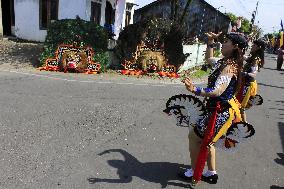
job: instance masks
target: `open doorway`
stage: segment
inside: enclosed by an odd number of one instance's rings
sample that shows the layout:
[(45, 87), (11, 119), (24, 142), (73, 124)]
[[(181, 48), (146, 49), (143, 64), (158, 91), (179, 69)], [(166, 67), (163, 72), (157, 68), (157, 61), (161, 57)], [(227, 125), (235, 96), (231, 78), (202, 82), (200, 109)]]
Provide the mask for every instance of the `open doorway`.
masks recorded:
[(15, 20), (14, 7), (14, 0), (1, 0), (2, 14), (3, 33), (4, 36), (9, 36), (14, 35)]
[(108, 1), (106, 1), (105, 16), (105, 24), (109, 25), (113, 25), (115, 20), (115, 11), (112, 7), (111, 3)]
[(105, 22), (104, 26), (106, 30), (107, 30), (109, 35), (109, 39), (111, 39), (115, 36), (114, 31), (115, 14), (115, 10), (112, 7), (111, 3), (108, 1), (106, 1), (105, 16)]

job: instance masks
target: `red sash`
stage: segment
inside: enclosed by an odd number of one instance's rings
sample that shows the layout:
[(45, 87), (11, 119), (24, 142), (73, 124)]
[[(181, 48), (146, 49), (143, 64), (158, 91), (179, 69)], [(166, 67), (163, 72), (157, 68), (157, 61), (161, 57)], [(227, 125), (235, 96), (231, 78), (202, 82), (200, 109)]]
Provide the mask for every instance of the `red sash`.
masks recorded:
[(198, 156), (198, 157), (194, 171), (193, 178), (193, 183), (198, 183), (201, 179), (202, 173), (205, 166), (206, 161), (208, 156), (208, 146), (212, 141), (214, 134), (214, 129), (217, 116), (217, 113), (220, 109), (220, 104), (221, 103), (217, 102), (217, 105), (211, 116), (209, 120), (208, 125), (205, 131), (204, 135)]

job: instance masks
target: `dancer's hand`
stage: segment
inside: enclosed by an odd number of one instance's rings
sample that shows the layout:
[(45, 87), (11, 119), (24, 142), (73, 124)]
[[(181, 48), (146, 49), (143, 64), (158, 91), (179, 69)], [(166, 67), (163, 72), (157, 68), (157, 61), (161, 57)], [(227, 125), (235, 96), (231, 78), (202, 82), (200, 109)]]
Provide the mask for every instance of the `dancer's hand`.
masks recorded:
[(192, 82), (190, 78), (185, 78), (184, 82), (187, 89), (188, 90), (193, 93), (195, 92), (195, 87)]
[(214, 42), (214, 39), (217, 39), (222, 33), (223, 32), (219, 32), (218, 34), (211, 32), (206, 33), (204, 34), (208, 37), (208, 41), (213, 42)]

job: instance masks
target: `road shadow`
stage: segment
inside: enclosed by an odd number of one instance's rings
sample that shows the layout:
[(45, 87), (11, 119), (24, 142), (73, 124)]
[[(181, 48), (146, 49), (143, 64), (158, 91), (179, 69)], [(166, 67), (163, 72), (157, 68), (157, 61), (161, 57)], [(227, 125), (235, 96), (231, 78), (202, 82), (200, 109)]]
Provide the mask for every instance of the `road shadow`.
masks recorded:
[[(279, 109), (277, 108), (268, 108), (272, 110), (277, 110), (284, 111), (284, 109), (280, 108)], [(280, 113), (280, 115), (281, 115), (281, 114)]]
[(284, 152), (284, 122), (278, 122), (279, 132), (280, 137), (282, 144), (282, 148)]
[(270, 68), (264, 67), (261, 69), (268, 70), (277, 70), (277, 68)]
[(284, 87), (277, 86), (273, 85), (270, 85), (262, 83), (258, 83), (258, 85), (270, 87), (275, 88), (284, 89)]
[[(282, 146), (283, 152), (284, 150), (284, 123), (282, 122), (278, 122), (279, 132), (280, 138), (281, 140)], [(278, 157), (279, 158), (274, 159), (274, 160), (276, 163), (281, 165), (284, 166), (284, 153), (277, 153)]]
[(279, 157), (274, 160), (276, 163), (281, 165), (284, 166), (284, 154), (282, 153), (277, 153), (278, 156)]
[(284, 189), (284, 187), (276, 186), (277, 185), (273, 185), (269, 188), (272, 189)]
[(128, 183), (132, 182), (133, 177), (137, 177), (148, 182), (157, 183), (161, 184), (161, 188), (165, 188), (169, 185), (182, 187), (186, 188), (190, 188), (190, 184), (179, 182), (183, 180), (177, 177), (177, 173), (190, 167), (182, 164), (166, 162), (141, 162), (129, 153), (122, 149), (111, 149), (103, 152), (99, 154), (100, 156), (109, 153), (115, 152), (119, 153), (123, 156), (124, 160), (116, 159), (108, 160), (108, 164), (113, 167), (117, 169), (117, 174), (119, 178), (118, 179), (100, 178), (88, 178), (89, 184), (104, 183)]

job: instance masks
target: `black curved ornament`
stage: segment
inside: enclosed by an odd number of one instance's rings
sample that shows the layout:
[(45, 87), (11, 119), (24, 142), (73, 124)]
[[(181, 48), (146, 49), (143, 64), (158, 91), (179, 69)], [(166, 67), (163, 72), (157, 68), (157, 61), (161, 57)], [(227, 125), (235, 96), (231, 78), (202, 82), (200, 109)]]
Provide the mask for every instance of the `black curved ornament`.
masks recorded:
[(233, 123), (231, 127), (227, 130), (226, 135), (220, 138), (215, 144), (216, 147), (225, 150), (232, 150), (239, 146), (237, 145), (239, 144), (246, 141), (255, 134), (255, 130), (253, 126), (252, 125), (245, 122), (236, 122), (238, 123)]
[(263, 104), (263, 98), (259, 95), (258, 94), (252, 97), (250, 97), (250, 98), (245, 108), (245, 109), (249, 109), (253, 106), (258, 106), (262, 104)]
[(166, 109), (162, 111), (164, 112), (171, 116), (172, 115), (176, 118), (177, 122), (177, 126), (187, 127), (190, 125), (195, 124), (205, 115), (206, 111), (204, 104), (196, 97), (191, 95), (181, 94), (179, 95), (175, 95), (170, 98), (169, 99), (166, 104)]

